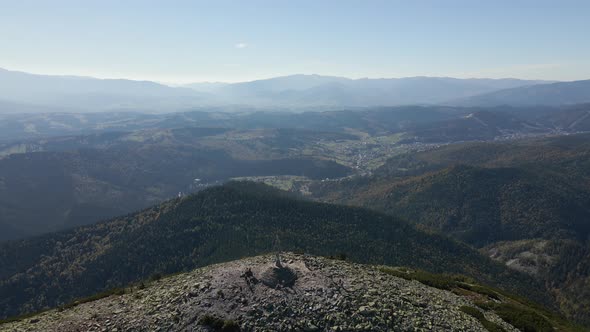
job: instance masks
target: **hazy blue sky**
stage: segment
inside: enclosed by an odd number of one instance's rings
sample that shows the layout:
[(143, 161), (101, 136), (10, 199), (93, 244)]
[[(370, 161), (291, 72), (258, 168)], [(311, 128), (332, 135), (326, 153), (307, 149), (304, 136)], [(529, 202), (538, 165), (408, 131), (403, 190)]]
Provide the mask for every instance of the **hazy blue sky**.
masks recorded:
[(509, 77), (564, 80), (590, 79), (590, 1), (497, 0), (435, 1), (323, 1), (319, 0), (267, 1), (212, 1), (54, 0), (0, 0), (0, 67), (37, 73), (68, 74), (155, 80), (167, 82), (211, 81), (240, 81), (299, 73), (312, 73), (352, 77), (452, 76), (457, 77)]

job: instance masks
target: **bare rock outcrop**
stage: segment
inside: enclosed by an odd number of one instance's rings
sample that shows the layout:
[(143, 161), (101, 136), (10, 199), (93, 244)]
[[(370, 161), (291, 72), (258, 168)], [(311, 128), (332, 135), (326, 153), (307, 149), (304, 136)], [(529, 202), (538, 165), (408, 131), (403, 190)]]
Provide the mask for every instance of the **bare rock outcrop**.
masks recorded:
[[(125, 293), (78, 305), (65, 310), (52, 310), (18, 321), (0, 325), (0, 331), (267, 331), (487, 331), (478, 320), (460, 310), (462, 306), (475, 307), (469, 298), (383, 273), (375, 267), (317, 257), (287, 253), (282, 255), (282, 267), (274, 265), (271, 255), (254, 257), (211, 266), (152, 282), (143, 287), (130, 287)], [(486, 318), (500, 325), (507, 331), (517, 331), (493, 313), (486, 313)]]

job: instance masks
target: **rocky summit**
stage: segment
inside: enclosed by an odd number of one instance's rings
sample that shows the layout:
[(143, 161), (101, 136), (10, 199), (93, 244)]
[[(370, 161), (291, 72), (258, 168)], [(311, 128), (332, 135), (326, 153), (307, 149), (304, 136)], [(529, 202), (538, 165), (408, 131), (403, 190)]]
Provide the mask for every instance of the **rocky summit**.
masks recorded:
[(403, 279), (384, 272), (379, 267), (351, 263), (340, 260), (290, 253), (284, 253), (278, 265), (274, 255), (259, 256), (211, 266), (135, 285), (105, 297), (83, 301), (0, 325), (0, 331), (490, 331), (483, 324), (491, 324), (500, 330), (517, 331), (513, 326), (504, 321), (492, 311), (485, 311), (473, 304), (471, 297), (427, 286), (416, 281)]

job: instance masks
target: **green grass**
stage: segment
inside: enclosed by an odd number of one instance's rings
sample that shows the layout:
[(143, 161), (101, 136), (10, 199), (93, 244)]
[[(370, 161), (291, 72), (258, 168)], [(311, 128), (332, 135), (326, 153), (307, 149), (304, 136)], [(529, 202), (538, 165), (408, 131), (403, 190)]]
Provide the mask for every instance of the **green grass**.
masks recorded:
[[(484, 295), (495, 300), (501, 300), (500, 296), (499, 295), (500, 292), (489, 287), (479, 285), (475, 285), (467, 283), (457, 283), (458, 287), (472, 291), (482, 295)], [(509, 297), (511, 296), (506, 296)]]
[(10, 317), (5, 319), (1, 319), (0, 321), (0, 325), (13, 322), (21, 321), (25, 319), (31, 318), (49, 310), (51, 309), (47, 309), (45, 310), (39, 311), (26, 314), (13, 317)]
[[(127, 290), (124, 288), (114, 288), (109, 290), (99, 293), (89, 297), (81, 298), (66, 304), (58, 307), (57, 310), (60, 311), (71, 308), (75, 307), (81, 304), (91, 302), (114, 295), (123, 295), (127, 293)], [(0, 324), (3, 324), (12, 322), (21, 321), (25, 319), (31, 318), (51, 309), (49, 309), (39, 311), (0, 320)]]
[(472, 307), (466, 306), (462, 306), (458, 309), (469, 315), (477, 319), (488, 331), (493, 332), (505, 332), (505, 329), (503, 328), (499, 325), (486, 319), (483, 313), (477, 309)]
[(526, 309), (517, 305), (506, 303), (493, 305), (494, 310), (503, 320), (516, 327), (523, 332), (550, 332), (554, 331), (552, 324), (544, 317), (533, 310)]
[(63, 310), (67, 309), (72, 308), (81, 304), (91, 302), (114, 295), (118, 296), (126, 294), (127, 290), (124, 288), (114, 288), (88, 297), (79, 299), (59, 307), (58, 306), (58, 310)]
[(404, 268), (381, 267), (379, 271), (398, 277), (408, 280), (416, 280), (426, 285), (440, 289), (449, 290), (459, 287), (459, 280), (464, 280), (465, 277), (460, 276), (456, 276), (435, 274), (420, 270), (416, 270)]
[[(484, 296), (486, 300), (481, 299), (475, 300), (471, 299), (475, 305), (485, 311), (492, 311), (505, 321), (525, 332), (564, 331), (588, 331), (588, 329), (570, 323), (561, 316), (549, 310), (538, 304), (524, 298), (502, 290), (478, 284), (471, 278), (459, 275), (436, 274), (402, 267), (387, 267), (383, 266), (378, 269), (384, 273), (408, 280), (416, 280), (428, 286), (450, 291), (460, 290), (472, 292)], [(497, 324), (487, 321), (482, 312), (472, 307), (460, 307), (460, 310), (476, 318), (491, 332), (504, 331)], [(463, 292), (455, 292), (460, 296)]]

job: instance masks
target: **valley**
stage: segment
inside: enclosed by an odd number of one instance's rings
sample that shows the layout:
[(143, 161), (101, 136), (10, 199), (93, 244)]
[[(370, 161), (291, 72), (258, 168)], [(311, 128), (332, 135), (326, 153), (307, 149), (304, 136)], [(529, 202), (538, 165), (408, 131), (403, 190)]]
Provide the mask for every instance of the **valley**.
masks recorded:
[[(193, 192), (234, 179), (260, 180), (291, 188), (293, 184), (279, 184), (285, 176), (295, 179), (295, 186), (305, 191), (313, 181), (338, 181), (349, 177), (369, 175), (378, 170), (388, 159), (409, 153), (417, 153), (465, 141), (497, 141), (578, 133), (585, 128), (585, 108), (556, 108), (540, 118), (528, 116), (526, 122), (515, 116), (527, 113), (528, 109), (482, 110), (442, 107), (400, 107), (355, 111), (268, 114), (264, 113), (236, 114), (208, 113), (178, 113), (154, 117), (136, 114), (122, 122), (131, 124), (110, 128), (106, 123), (119, 123), (119, 114), (102, 114), (98, 120), (82, 115), (75, 117), (69, 115), (64, 119), (84, 119), (86, 126), (80, 130), (96, 132), (92, 134), (12, 139), (0, 145), (0, 223), (7, 229), (0, 237), (5, 240), (83, 225), (137, 210), (176, 196)], [(60, 115), (49, 115), (40, 120), (46, 126), (54, 126)], [(140, 115), (152, 119), (146, 123), (137, 120)], [(545, 119), (561, 119), (561, 113), (568, 115), (557, 123)], [(580, 114), (580, 118), (572, 117), (572, 113)], [(52, 197), (52, 201), (36, 197)], [(195, 127), (186, 127), (187, 122)]]
[[(262, 113), (227, 114), (198, 112), (151, 116), (142, 124), (137, 113), (113, 127), (104, 125), (120, 115), (102, 114), (100, 122), (86, 121), (92, 134), (33, 137), (14, 136), (0, 146), (0, 224), (3, 228), (2, 240), (26, 239), (7, 243), (2, 252), (7, 253), (37, 247), (44, 252), (58, 248), (40, 246), (28, 238), (62, 230), (80, 232), (79, 226), (88, 225), (138, 211), (171, 199), (182, 200), (199, 191), (210, 196), (211, 188), (231, 181), (260, 182), (308, 199), (364, 207), (401, 217), (422, 230), (444, 234), (479, 249), (472, 254), (485, 256), (545, 285), (553, 301), (538, 294), (534, 298), (557, 307), (569, 317), (584, 323), (586, 314), (583, 285), (589, 274), (582, 272), (587, 250), (588, 225), (582, 220), (589, 215), (587, 160), (586, 106), (551, 107), (532, 115), (529, 108), (481, 109), (442, 107), (403, 107), (353, 111), (268, 114)], [(122, 286), (155, 273), (169, 273), (241, 257), (225, 254), (217, 258), (189, 259), (163, 269), (143, 268), (142, 272), (126, 272), (117, 276), (100, 276), (98, 280), (113, 280), (86, 286), (45, 305), (54, 306), (79, 296), (86, 296), (115, 285)], [(413, 260), (383, 258), (383, 262), (435, 270), (431, 260), (427, 267)], [(45, 307), (32, 299), (19, 305), (22, 313)], [(444, 271), (473, 275), (473, 270), (454, 265)], [(477, 273), (477, 277), (492, 285), (498, 282), (497, 277)], [(577, 272), (564, 279), (557, 276), (564, 269)], [(506, 283), (498, 283), (516, 292), (527, 293)], [(48, 115), (41, 122), (54, 127), (48, 120), (55, 115)], [(21, 281), (32, 287), (39, 281)], [(265, 253), (263, 247), (250, 254)], [(366, 263), (368, 255), (356, 259)], [(15, 272), (28, 266), (9, 268)]]

